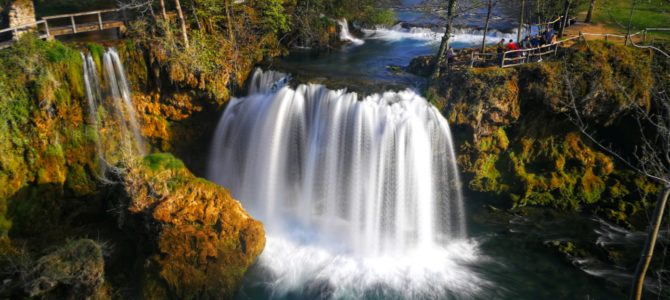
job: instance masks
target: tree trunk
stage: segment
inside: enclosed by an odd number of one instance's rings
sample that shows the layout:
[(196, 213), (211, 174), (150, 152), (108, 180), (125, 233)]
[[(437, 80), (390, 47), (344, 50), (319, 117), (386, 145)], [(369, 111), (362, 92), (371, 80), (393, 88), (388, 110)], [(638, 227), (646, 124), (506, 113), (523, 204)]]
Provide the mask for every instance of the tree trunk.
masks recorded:
[(164, 0), (160, 0), (159, 3), (160, 5), (162, 18), (165, 20), (167, 20), (167, 16), (165, 4)]
[(570, 0), (565, 0), (565, 8), (563, 19), (561, 23), (561, 27), (559, 32), (558, 37), (561, 38), (563, 37), (565, 28), (567, 24), (569, 21), (569, 16), (570, 6), (572, 1)]
[(637, 4), (637, 0), (633, 0), (632, 2), (627, 29), (626, 39), (625, 40), (625, 45), (627, 45), (629, 44), (631, 31), (632, 25), (632, 19), (635, 8)]
[(226, 14), (227, 28), (229, 36), (229, 40), (234, 44), (235, 44), (235, 36), (233, 30), (232, 14), (231, 12), (233, 8), (233, 4), (231, 0), (225, 2), (229, 5), (226, 5)]
[(487, 14), (484, 27), (483, 38), (481, 46), (481, 53), (484, 53), (485, 49), (486, 40), (487, 34), (489, 27), (490, 19), (492, 12), (493, 4), (493, 0), (488, 0), (487, 10)]
[(517, 35), (517, 43), (520, 43), (521, 41), (523, 25), (524, 21), (525, 9), (525, 0), (521, 0), (521, 8), (519, 18), (519, 23)]
[(197, 15), (196, 6), (196, 2), (195, 4), (194, 0), (191, 0), (191, 2), (192, 12), (198, 28), (198, 30), (202, 30), (202, 28), (201, 24)]
[(183, 40), (184, 44), (186, 48), (189, 48), (189, 43), (187, 30), (185, 21), (182, 9), (181, 10), (180, 0), (175, 0), (176, 9), (178, 14), (178, 17), (180, 22)]
[(594, 9), (596, 4), (596, 0), (590, 0), (590, 2), (586, 17), (584, 22), (587, 23), (591, 23)]
[(448, 4), (447, 17), (447, 22), (444, 36), (442, 38), (441, 42), (440, 47), (437, 54), (433, 73), (431, 77), (435, 79), (439, 78), (441, 74), (441, 69), (445, 61), (444, 57), (447, 50), (449, 46), (449, 42), (455, 10), (456, 0), (449, 0)]
[(639, 300), (641, 299), (644, 286), (644, 281), (646, 273), (650, 265), (652, 259), (657, 238), (662, 222), (663, 217), (670, 193), (670, 186), (666, 186), (660, 194), (656, 204), (651, 225), (644, 247), (635, 271), (629, 299), (634, 300)]

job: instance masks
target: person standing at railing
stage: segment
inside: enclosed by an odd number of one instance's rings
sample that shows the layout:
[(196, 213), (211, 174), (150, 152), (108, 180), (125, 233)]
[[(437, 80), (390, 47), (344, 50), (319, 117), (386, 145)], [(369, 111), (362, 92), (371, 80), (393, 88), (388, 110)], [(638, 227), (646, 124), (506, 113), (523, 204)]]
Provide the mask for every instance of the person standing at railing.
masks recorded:
[(520, 44), (521, 49), (526, 49), (530, 51), (526, 51), (522, 52), (522, 56), (525, 58), (528, 57), (530, 52), (533, 47), (531, 43), (531, 39), (530, 36), (527, 35), (521, 42), (521, 46)]
[[(514, 51), (519, 50), (519, 47), (511, 38), (507, 46), (507, 51)], [(506, 55), (512, 58), (518, 58), (519, 56), (519, 52), (513, 52), (513, 53)], [(514, 62), (517, 63), (519, 59), (515, 59)]]
[(497, 58), (499, 65), (501, 62), (502, 64), (503, 54), (505, 50), (505, 39), (501, 39), (501, 40), (497, 45), (496, 50), (497, 54)]
[(447, 52), (447, 60), (448, 64), (452, 64), (454, 62), (456, 55), (456, 54), (453, 48), (451, 47), (450, 46)]
[(533, 37), (530, 41), (531, 44), (531, 48), (536, 48), (540, 46), (540, 36), (538, 35), (534, 36)]
[(553, 39), (555, 36), (554, 31), (552, 27), (547, 27), (547, 29), (544, 33), (544, 37), (545, 43), (552, 43)]
[(531, 42), (531, 40), (530, 36), (526, 36), (522, 41), (521, 44), (521, 48), (526, 49), (530, 49), (534, 47)]
[(508, 44), (507, 45), (507, 50), (510, 51), (519, 50), (519, 48), (517, 44), (511, 39), (510, 39)]

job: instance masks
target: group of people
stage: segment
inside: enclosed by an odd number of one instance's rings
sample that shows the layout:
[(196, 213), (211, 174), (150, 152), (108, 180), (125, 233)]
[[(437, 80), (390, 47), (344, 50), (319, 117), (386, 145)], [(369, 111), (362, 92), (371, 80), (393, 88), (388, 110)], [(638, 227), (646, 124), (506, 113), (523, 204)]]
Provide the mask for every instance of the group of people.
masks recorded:
[[(527, 49), (530, 51), (537, 48), (547, 45), (552, 45), (557, 43), (557, 36), (554, 31), (552, 27), (547, 27), (547, 29), (536, 35), (532, 37), (529, 35), (519, 42), (515, 43), (511, 38), (507, 44), (505, 39), (501, 39), (501, 40), (497, 45), (496, 51), (497, 53), (499, 63), (502, 63), (503, 53), (507, 51), (522, 50)], [(527, 51), (521, 52), (516, 52), (509, 57), (517, 57), (521, 56), (523, 57), (527, 56)]]

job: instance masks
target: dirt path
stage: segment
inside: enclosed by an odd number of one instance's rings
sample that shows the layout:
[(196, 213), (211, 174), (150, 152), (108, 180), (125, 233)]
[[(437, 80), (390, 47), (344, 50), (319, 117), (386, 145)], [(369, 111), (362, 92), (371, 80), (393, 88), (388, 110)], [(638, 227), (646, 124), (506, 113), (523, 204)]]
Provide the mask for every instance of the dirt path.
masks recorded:
[[(579, 36), (580, 32), (594, 34), (609, 34), (610, 36), (595, 36), (586, 34), (585, 37), (586, 40), (602, 40), (606, 39), (611, 42), (618, 43), (624, 43), (625, 39), (626, 32), (623, 28), (614, 27), (603, 24), (595, 24), (579, 22), (569, 27), (566, 27), (565, 32), (564, 38), (568, 38), (572, 37)], [(634, 36), (633, 38), (635, 42), (642, 41), (642, 36)], [(612, 36), (613, 35), (619, 35), (617, 36)]]

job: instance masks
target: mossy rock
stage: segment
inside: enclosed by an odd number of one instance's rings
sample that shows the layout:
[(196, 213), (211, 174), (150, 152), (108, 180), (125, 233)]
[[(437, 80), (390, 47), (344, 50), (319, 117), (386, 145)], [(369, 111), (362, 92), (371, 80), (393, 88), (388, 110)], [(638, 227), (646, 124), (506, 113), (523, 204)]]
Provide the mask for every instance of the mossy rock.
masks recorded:
[[(151, 253), (149, 257), (157, 266), (158, 276), (171, 293), (182, 299), (213, 299), (230, 298), (236, 291), (246, 271), (261, 252), (265, 244), (264, 230), (261, 223), (251, 218), (243, 209), (239, 202), (233, 199), (227, 190), (203, 179), (196, 178), (186, 169), (181, 161), (168, 154), (152, 154), (132, 165), (124, 178), (125, 188), (129, 198), (125, 205), (131, 220), (125, 223), (129, 233), (137, 235), (144, 252)], [(146, 292), (153, 293), (161, 290), (155, 286), (159, 281), (151, 280)]]
[(70, 242), (53, 252), (40, 258), (27, 272), (23, 277), (23, 285), (25, 293), (31, 297), (62, 297), (76, 299), (111, 299), (110, 295), (105, 294), (103, 287), (104, 277), (104, 262), (101, 246), (90, 239), (83, 239)]

